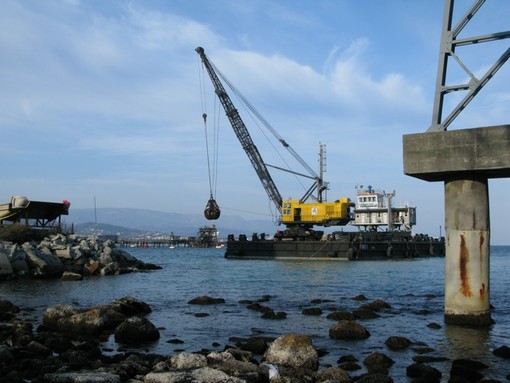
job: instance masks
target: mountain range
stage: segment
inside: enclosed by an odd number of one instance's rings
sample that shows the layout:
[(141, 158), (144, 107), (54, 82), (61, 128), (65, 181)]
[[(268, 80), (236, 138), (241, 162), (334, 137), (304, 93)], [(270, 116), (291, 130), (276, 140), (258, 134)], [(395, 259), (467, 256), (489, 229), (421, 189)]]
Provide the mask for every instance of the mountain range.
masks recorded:
[(116, 234), (124, 238), (130, 238), (143, 235), (172, 235), (184, 237), (195, 236), (200, 227), (216, 225), (220, 238), (226, 238), (228, 234), (245, 234), (251, 236), (252, 233), (267, 233), (272, 235), (279, 227), (270, 220), (247, 220), (239, 216), (231, 215), (222, 215), (217, 221), (207, 221), (203, 215), (197, 214), (184, 214), (134, 208), (101, 208), (75, 209), (71, 208), (68, 216), (62, 216), (63, 224), (68, 228), (72, 226), (77, 234), (88, 235), (97, 232), (104, 234)]

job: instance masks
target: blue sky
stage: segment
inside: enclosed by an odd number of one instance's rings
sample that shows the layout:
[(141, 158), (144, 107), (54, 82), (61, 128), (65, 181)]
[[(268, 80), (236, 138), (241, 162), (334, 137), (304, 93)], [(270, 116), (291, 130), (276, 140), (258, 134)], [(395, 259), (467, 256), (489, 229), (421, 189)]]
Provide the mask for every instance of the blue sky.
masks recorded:
[[(369, 0), (226, 1), (150, 0), (143, 1), (5, 0), (0, 2), (0, 161), (3, 165), (0, 203), (8, 202), (12, 195), (24, 195), (33, 200), (50, 201), (71, 200), (71, 208), (92, 208), (95, 197), (99, 207), (133, 207), (189, 214), (201, 214), (210, 195), (200, 85), (201, 68), (195, 48), (200, 45), (215, 64), (306, 161), (316, 169), (319, 143), (327, 145), (326, 181), (330, 182), (329, 201), (343, 196), (355, 198), (355, 185), (368, 185), (396, 193), (395, 201), (409, 201), (419, 206), (417, 231), (437, 235), (444, 224), (443, 184), (421, 181), (402, 174), (402, 134), (425, 132), (431, 124), (443, 1)], [(219, 121), (219, 135), (216, 198), (224, 214), (271, 220), (271, 204), (223, 114)], [(510, 64), (505, 65), (449, 129), (508, 124)], [(462, 36), (472, 36), (508, 30), (510, 3), (498, 1), (485, 4)], [(508, 180), (490, 180), (492, 243), (508, 243), (506, 217), (509, 213)], [(458, 54), (475, 74), (483, 74), (508, 46), (508, 40), (459, 49)], [(286, 175), (273, 175), (283, 197), (301, 197), (304, 188)], [(274, 156), (262, 135), (244, 119), (264, 159), (271, 164)], [(208, 115), (212, 121), (215, 108), (210, 82), (206, 77)], [(460, 70), (450, 72), (452, 81), (464, 82), (467, 74)], [(456, 13), (463, 14), (472, 1), (457, 0)], [(460, 93), (448, 97), (447, 106), (464, 96)]]

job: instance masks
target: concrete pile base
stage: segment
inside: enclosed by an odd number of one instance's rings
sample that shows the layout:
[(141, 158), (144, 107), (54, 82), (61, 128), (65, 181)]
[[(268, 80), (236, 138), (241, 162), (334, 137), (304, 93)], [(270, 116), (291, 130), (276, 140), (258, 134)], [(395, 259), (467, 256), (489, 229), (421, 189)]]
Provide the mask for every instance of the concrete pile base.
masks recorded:
[(490, 312), (490, 283), (489, 270), (490, 248), (490, 228), (488, 178), (510, 178), (510, 125), (500, 126), (406, 135), (403, 138), (404, 162), (404, 174), (428, 181), (443, 181), (445, 185), (445, 228), (446, 232), (445, 283), (445, 322), (453, 324), (478, 325), (486, 326), (492, 323)]

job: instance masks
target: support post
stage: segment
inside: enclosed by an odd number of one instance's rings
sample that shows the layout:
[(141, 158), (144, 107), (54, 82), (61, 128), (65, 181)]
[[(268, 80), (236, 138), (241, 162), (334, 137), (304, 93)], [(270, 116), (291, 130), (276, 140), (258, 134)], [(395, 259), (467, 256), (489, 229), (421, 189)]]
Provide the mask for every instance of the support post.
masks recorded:
[(489, 260), (490, 256), (490, 225), (488, 179), (495, 178), (510, 178), (510, 125), (407, 135), (403, 139), (404, 159), (404, 173), (423, 180), (444, 182), (446, 242), (445, 257), (445, 307), (444, 318), (446, 323), (453, 324), (488, 326), (492, 323), (490, 312)]
[(445, 264), (445, 307), (444, 318), (446, 324), (456, 324), (486, 326), (492, 323), (490, 312), (490, 280), (489, 275), (490, 267), (489, 263), (490, 255), (490, 229), (488, 187), (487, 178), (480, 177), (476, 179), (445, 181), (445, 218), (447, 242)]

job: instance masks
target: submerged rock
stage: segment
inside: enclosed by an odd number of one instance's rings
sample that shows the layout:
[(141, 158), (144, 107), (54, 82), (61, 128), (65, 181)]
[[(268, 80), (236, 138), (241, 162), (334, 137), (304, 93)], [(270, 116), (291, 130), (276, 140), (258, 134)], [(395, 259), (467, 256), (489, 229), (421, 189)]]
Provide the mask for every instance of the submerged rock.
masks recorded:
[(410, 340), (404, 337), (400, 336), (390, 336), (385, 342), (385, 343), (390, 349), (395, 350), (401, 350), (409, 347), (412, 343)]
[(373, 352), (364, 359), (363, 363), (367, 368), (369, 373), (380, 373), (387, 374), (388, 370), (395, 362), (391, 358), (384, 354), (379, 352)]
[(342, 320), (331, 327), (329, 331), (329, 336), (334, 339), (365, 339), (369, 337), (370, 333), (365, 327), (358, 323), (354, 321)]
[(225, 303), (225, 300), (222, 298), (215, 298), (207, 296), (200, 296), (188, 301), (188, 304), (202, 305), (206, 305), (217, 304)]

